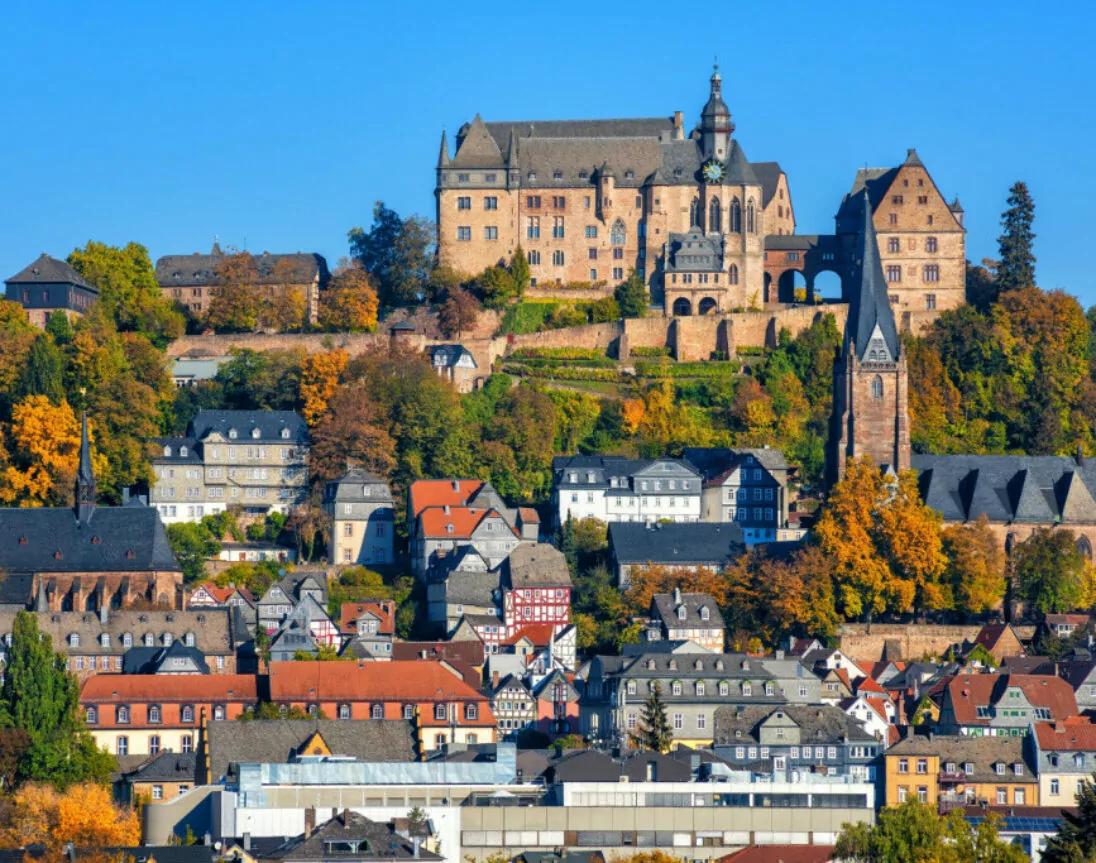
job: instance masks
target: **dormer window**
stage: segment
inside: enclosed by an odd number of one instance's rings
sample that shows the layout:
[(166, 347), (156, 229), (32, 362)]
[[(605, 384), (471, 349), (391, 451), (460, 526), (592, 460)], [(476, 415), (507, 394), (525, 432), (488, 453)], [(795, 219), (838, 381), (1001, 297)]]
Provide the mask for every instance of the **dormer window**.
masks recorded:
[(969, 775), (973, 775), (975, 771), (974, 764), (970, 762), (964, 763), (964, 772)]
[(647, 670), (655, 670), (656, 666), (655, 660), (651, 659), (647, 661)]
[(684, 604), (677, 609), (677, 615), (680, 620), (684, 621), (687, 615), (687, 611)]
[(725, 697), (729, 695), (729, 684), (725, 681), (721, 681), (718, 686), (719, 695)]
[(561, 180), (563, 179), (563, 175), (561, 171), (554, 171), (553, 174), (553, 179), (556, 180)]
[(435, 720), (445, 720), (447, 717), (446, 705), (442, 704), (436, 704), (434, 712)]
[(578, 473), (573, 471), (569, 473), (569, 483), (578, 483)]
[(186, 446), (181, 446), (179, 452), (179, 456), (183, 458), (187, 457), (188, 453), (188, 450)]
[(752, 685), (748, 682), (742, 683), (742, 695), (747, 697), (752, 696)]
[(163, 453), (164, 457), (171, 457), (172, 453), (172, 448), (169, 446), (165, 446), (163, 449)]
[(287, 428), (283, 428), (281, 431), (281, 435), (282, 439), (290, 439), (290, 430)]
[(189, 647), (193, 647), (195, 643), (195, 636), (193, 632), (189, 632), (184, 635), (184, 644)]
[(228, 434), (229, 438), (233, 440), (237, 438), (237, 430), (234, 428), (230, 428)]
[(131, 633), (125, 632), (122, 637), (122, 645), (124, 648), (128, 648), (132, 646), (133, 642), (133, 637)]
[(111, 644), (111, 635), (108, 633), (101, 633), (100, 638), (100, 643), (101, 647), (106, 648), (110, 648)]
[(70, 633), (68, 641), (70, 647), (80, 647), (80, 637), (78, 633)]
[(152, 633), (146, 633), (143, 638), (144, 646), (149, 647), (153, 647), (155, 644), (155, 639)]
[(253, 439), (259, 439), (261, 436), (261, 432), (259, 428), (255, 428), (251, 430), (251, 435)]
[(694, 663), (694, 670), (699, 671), (703, 670), (703, 665), (702, 661), (698, 659)]
[(667, 667), (671, 670), (677, 670), (677, 664), (675, 659), (670, 659)]
[(700, 610), (700, 614), (701, 620), (707, 622), (710, 618), (710, 613), (708, 607), (702, 607)]
[(718, 659), (715, 666), (717, 671), (724, 671), (724, 663), (722, 659)]
[(173, 642), (173, 637), (172, 633), (165, 633), (162, 635), (162, 639), (164, 646), (170, 646)]

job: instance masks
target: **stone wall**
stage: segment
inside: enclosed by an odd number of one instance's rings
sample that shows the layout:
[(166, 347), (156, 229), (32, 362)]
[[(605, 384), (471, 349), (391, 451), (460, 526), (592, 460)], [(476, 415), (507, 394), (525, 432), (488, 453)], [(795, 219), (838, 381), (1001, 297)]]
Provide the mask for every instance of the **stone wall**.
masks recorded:
[[(882, 656), (884, 646), (889, 644), (888, 659), (916, 660), (925, 655), (939, 655), (947, 651), (950, 646), (973, 640), (981, 629), (981, 625), (957, 625), (873, 624), (847, 623), (839, 629), (840, 650), (852, 659), (876, 661)], [(1030, 639), (1035, 631), (1033, 626), (1016, 626), (1016, 632), (1022, 640)], [(892, 648), (897, 648), (899, 655), (893, 655)]]

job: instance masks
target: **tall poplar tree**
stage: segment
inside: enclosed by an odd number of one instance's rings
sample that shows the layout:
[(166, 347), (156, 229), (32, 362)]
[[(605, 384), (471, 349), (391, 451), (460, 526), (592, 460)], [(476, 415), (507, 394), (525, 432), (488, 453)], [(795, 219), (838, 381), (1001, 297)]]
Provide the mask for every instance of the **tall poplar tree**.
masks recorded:
[(51, 637), (40, 633), (36, 613), (19, 612), (14, 620), (13, 636), (0, 694), (0, 728), (24, 730), (29, 737), (29, 745), (20, 758), (16, 771), (17, 782), (42, 781), (63, 788), (73, 783), (90, 781), (104, 783), (109, 780), (113, 759), (98, 747), (84, 724), (79, 703), (78, 681), (66, 670), (64, 656), (53, 651)]
[(1000, 259), (996, 275), (996, 286), (999, 292), (1035, 286), (1035, 257), (1033, 253), (1034, 233), (1032, 229), (1035, 206), (1025, 183), (1017, 181), (1010, 189), (1010, 194), (1007, 200), (1008, 207), (1002, 215), (1003, 234), (998, 238)]
[(45, 396), (54, 405), (60, 405), (65, 399), (63, 380), (64, 358), (50, 334), (43, 332), (38, 334), (31, 346), (27, 360), (15, 388), (20, 400), (30, 396), (39, 395)]
[(668, 751), (672, 744), (673, 734), (666, 713), (665, 705), (661, 697), (661, 686), (656, 683), (642, 706), (638, 730), (630, 736), (630, 741), (634, 747), (663, 753)]

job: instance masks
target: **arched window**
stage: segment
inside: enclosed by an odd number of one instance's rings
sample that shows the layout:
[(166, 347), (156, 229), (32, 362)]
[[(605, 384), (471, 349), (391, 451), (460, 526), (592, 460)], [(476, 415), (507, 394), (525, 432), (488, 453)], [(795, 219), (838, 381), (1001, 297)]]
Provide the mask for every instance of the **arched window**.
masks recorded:
[(447, 717), (447, 712), (445, 704), (436, 704), (434, 712), (435, 720), (445, 720)]
[(119, 706), (116, 710), (116, 724), (129, 724), (129, 708), (125, 706)]
[(737, 265), (731, 263), (728, 273), (728, 280), (729, 284), (736, 285), (739, 283), (739, 271)]
[(403, 704), (403, 717), (405, 720), (409, 720), (413, 718), (414, 714), (414, 706), (411, 704)]
[(384, 710), (383, 705), (379, 704), (373, 704), (371, 708), (371, 718), (379, 720), (379, 719), (383, 719), (384, 714)]
[(215, 705), (213, 708), (213, 719), (218, 721), (226, 719), (225, 718), (226, 713), (224, 705)]
[(682, 686), (680, 682), (674, 681), (671, 685), (671, 694), (675, 696), (680, 696), (682, 693)]
[(702, 681), (698, 681), (695, 685), (696, 696), (704, 696), (706, 688), (705, 687), (705, 683)]
[(611, 245), (617, 246), (626, 244), (626, 227), (621, 219), (617, 219), (614, 223), (611, 229), (610, 238)]
[(746, 229), (748, 233), (752, 233), (756, 232), (755, 208), (753, 200), (751, 199), (747, 202), (746, 217)]
[(281, 437), (284, 439), (290, 439), (290, 430), (287, 428), (283, 428), (281, 432)]
[(160, 723), (162, 715), (161, 712), (161, 708), (157, 705), (150, 705), (148, 709), (148, 721), (151, 723)]
[(163, 449), (163, 455), (166, 457), (170, 457), (172, 454), (172, 450), (170, 446), (165, 446)]
[(351, 719), (351, 710), (350, 705), (346, 704), (339, 705), (338, 714), (338, 719)]
[(700, 219), (700, 203), (698, 198), (694, 198), (691, 205), (690, 212), (690, 226), (695, 226), (699, 225)]
[(752, 688), (751, 683), (747, 682), (742, 684), (742, 695), (748, 697), (752, 695)]
[(258, 428), (254, 428), (251, 433), (252, 439), (259, 439), (261, 436), (261, 430)]
[(186, 446), (181, 446), (179, 452), (180, 457), (187, 458), (188, 451)]
[(718, 198), (714, 198), (710, 203), (709, 208), (709, 215), (707, 228), (708, 232), (717, 233), (721, 231), (721, 213), (720, 202)]
[(736, 196), (731, 203), (729, 213), (729, 221), (728, 230), (733, 233), (741, 233), (741, 210), (739, 201)]
[(872, 379), (871, 390), (872, 398), (879, 400), (883, 398), (884, 392), (884, 387), (882, 378), (878, 374)]
[(721, 681), (719, 684), (719, 695), (725, 697), (729, 695), (729, 684), (725, 681)]
[(123, 633), (122, 640), (123, 647), (128, 648), (132, 646), (133, 642), (133, 638), (131, 633), (127, 632)]
[(86, 710), (86, 724), (97, 724), (97, 708), (93, 706), (89, 706)]
[(700, 610), (700, 614), (701, 620), (707, 622), (710, 618), (710, 610), (706, 607), (702, 607)]
[(185, 723), (190, 723), (194, 721), (194, 708), (190, 705), (183, 705), (181, 712), (181, 720)]

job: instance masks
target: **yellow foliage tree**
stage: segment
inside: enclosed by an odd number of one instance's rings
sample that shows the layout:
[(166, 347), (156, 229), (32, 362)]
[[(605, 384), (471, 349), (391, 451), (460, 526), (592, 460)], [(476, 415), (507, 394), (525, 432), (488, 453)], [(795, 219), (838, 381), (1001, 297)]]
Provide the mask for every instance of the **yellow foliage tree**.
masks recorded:
[(658, 593), (671, 593), (676, 586), (686, 593), (707, 593), (721, 606), (726, 605), (729, 583), (722, 574), (703, 567), (676, 568), (659, 565), (651, 565), (632, 568), (631, 582), (625, 596), (633, 614), (642, 614), (649, 610), (652, 597)]
[(343, 261), (333, 275), (327, 290), (323, 292), (319, 314), (319, 323), (325, 329), (331, 331), (372, 332), (376, 330), (379, 304), (377, 294), (368, 275), (357, 261)]
[(946, 581), (950, 586), (956, 609), (973, 615), (981, 614), (996, 607), (1004, 597), (1006, 586), (1005, 570), (1006, 559), (1000, 544), (990, 528), (987, 517), (983, 515), (971, 525), (954, 524), (943, 530), (942, 535), (944, 553), (947, 560)]
[(0, 846), (9, 848), (41, 843), (56, 849), (70, 842), (81, 848), (136, 846), (140, 841), (140, 823), (135, 809), (114, 804), (108, 787), (89, 783), (71, 786), (64, 794), (48, 785), (28, 784), (19, 789), (10, 799), (0, 826)]
[[(0, 501), (26, 507), (64, 505), (69, 501), (78, 465), (80, 441), (80, 424), (67, 401), (54, 406), (45, 395), (28, 396), (12, 408), (12, 419), (6, 431), (7, 463), (3, 470), (3, 481), (0, 485)], [(93, 465), (97, 471), (104, 471), (107, 465), (102, 457), (93, 455)]]
[(646, 408), (645, 402), (641, 399), (630, 399), (624, 401), (621, 406), (622, 424), (622, 428), (629, 434), (634, 434), (638, 431), (640, 424), (643, 420), (645, 414)]
[(309, 425), (315, 425), (327, 411), (329, 401), (335, 393), (339, 382), (339, 377), (347, 365), (349, 357), (345, 351), (338, 349), (306, 356), (301, 367), (300, 393), (303, 404), (302, 415)]

